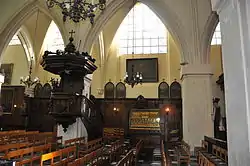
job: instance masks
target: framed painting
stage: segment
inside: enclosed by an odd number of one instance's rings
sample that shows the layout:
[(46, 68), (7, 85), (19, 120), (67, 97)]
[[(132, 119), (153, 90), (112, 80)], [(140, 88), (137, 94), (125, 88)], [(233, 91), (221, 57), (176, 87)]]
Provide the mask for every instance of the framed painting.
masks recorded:
[(132, 67), (134, 67), (134, 72), (141, 72), (143, 77), (142, 82), (147, 83), (151, 83), (158, 82), (158, 58), (144, 58), (142, 59), (126, 59), (126, 70), (127, 72), (129, 77), (131, 77), (132, 73)]

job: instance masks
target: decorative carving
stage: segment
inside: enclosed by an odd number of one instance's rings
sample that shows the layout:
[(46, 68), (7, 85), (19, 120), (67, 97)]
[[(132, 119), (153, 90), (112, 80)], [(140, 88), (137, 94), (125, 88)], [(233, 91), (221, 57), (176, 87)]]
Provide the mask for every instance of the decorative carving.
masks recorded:
[(71, 31), (71, 36), (69, 39), (69, 44), (66, 46), (65, 51), (57, 51), (54, 53), (49, 51), (45, 51), (41, 64), (45, 70), (54, 74), (60, 75), (61, 79), (60, 78), (60, 83), (56, 80), (52, 80), (53, 90), (50, 97), (51, 101), (50, 114), (53, 116), (57, 123), (62, 125), (65, 132), (69, 126), (75, 122), (77, 117), (82, 117), (81, 108), (82, 101), (83, 99), (81, 95), (84, 88), (84, 77), (88, 74), (92, 74), (97, 68), (94, 63), (95, 59), (91, 57), (88, 53), (84, 52), (80, 53), (78, 50), (77, 52), (73, 42), (72, 32)]
[(158, 97), (161, 98), (169, 98), (170, 94), (169, 96), (169, 85), (163, 80), (164, 81), (160, 83), (158, 87)]
[(124, 83), (120, 82), (116, 85), (116, 98), (126, 98), (126, 87)]
[(180, 99), (182, 97), (181, 94), (181, 85), (175, 80), (170, 86), (170, 97), (172, 98), (176, 98)]
[(111, 99), (109, 98), (113, 99), (114, 97), (115, 90), (114, 92), (115, 89), (114, 84), (110, 81), (105, 85), (104, 92), (104, 98), (108, 98)]
[(42, 96), (48, 98), (51, 96), (52, 88), (50, 84), (48, 83), (44, 84), (44, 85), (42, 89)]
[(148, 108), (148, 101), (141, 95), (140, 94), (137, 98), (137, 100), (135, 104), (135, 107), (134, 108), (140, 109), (144, 109)]
[(41, 97), (42, 95), (42, 87), (43, 87), (41, 83), (37, 83), (35, 87), (34, 88), (34, 97)]

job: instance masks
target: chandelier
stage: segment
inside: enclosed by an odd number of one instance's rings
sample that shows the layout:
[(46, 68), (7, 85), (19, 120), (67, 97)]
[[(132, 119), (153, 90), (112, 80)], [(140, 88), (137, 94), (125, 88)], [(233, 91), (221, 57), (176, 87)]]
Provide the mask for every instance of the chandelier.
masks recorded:
[(29, 72), (29, 75), (25, 77), (21, 77), (20, 80), (20, 84), (24, 84), (25, 86), (29, 88), (35, 84), (37, 84), (39, 82), (39, 78), (37, 77), (35, 77), (32, 81), (32, 76), (31, 78), (32, 72), (32, 58), (31, 60)]
[(94, 22), (95, 12), (98, 7), (101, 11), (105, 9), (106, 5), (106, 0), (98, 0), (98, 3), (94, 3), (94, 0), (47, 0), (47, 4), (48, 8), (52, 8), (56, 5), (61, 8), (63, 16), (63, 21), (65, 22), (67, 18), (67, 17), (77, 23), (78, 22), (81, 20), (85, 20), (88, 18), (89, 18), (92, 25)]
[(127, 71), (124, 78), (124, 82), (129, 85), (131, 85), (132, 89), (135, 85), (139, 84), (142, 84), (142, 81), (143, 77), (141, 72), (135, 72), (134, 69), (134, 65), (132, 65), (132, 72), (130, 78)]

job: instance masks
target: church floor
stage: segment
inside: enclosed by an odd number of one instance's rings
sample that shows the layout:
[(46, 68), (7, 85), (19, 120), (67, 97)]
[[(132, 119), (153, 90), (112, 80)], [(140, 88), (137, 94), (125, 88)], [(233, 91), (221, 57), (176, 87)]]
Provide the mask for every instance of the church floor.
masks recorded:
[(160, 151), (160, 148), (150, 147), (146, 147), (142, 149), (139, 155), (138, 161), (137, 165), (140, 166), (161, 166), (161, 158), (155, 157), (154, 158), (154, 153)]

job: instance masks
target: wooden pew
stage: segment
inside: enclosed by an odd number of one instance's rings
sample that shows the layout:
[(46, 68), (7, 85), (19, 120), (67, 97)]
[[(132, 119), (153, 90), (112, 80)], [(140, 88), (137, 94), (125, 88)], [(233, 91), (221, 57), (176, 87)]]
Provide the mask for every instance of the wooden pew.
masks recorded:
[(133, 150), (130, 150), (116, 165), (117, 166), (132, 166), (133, 165), (133, 161), (134, 155), (133, 154)]
[(17, 159), (16, 166), (21, 166), (21, 165), (30, 163), (32, 165), (34, 161), (40, 160), (42, 154), (48, 151), (51, 151), (51, 144), (46, 144), (48, 145), (43, 145), (27, 148), (21, 149), (14, 151), (9, 152), (4, 158), (9, 160), (12, 159)]
[(100, 165), (102, 164), (103, 156), (102, 157), (103, 153), (103, 148), (100, 148), (90, 153), (85, 155), (85, 156), (75, 160), (75, 161), (68, 163), (68, 166), (81, 166), (89, 164), (96, 165)]
[(103, 138), (119, 138), (124, 137), (124, 129), (122, 128), (104, 128), (103, 131)]
[(26, 148), (32, 145), (30, 144), (32, 143), (27, 142), (26, 143), (22, 143), (10, 144), (0, 145), (0, 158), (4, 158), (4, 156), (6, 156), (10, 151), (17, 150), (22, 148)]
[(182, 141), (180, 145), (180, 163), (186, 163), (188, 166), (190, 162), (190, 146), (184, 141)]
[(78, 156), (81, 157), (85, 156), (84, 155), (89, 153), (103, 146), (102, 145), (103, 140), (104, 139), (101, 138), (97, 139), (87, 142), (84, 147), (80, 147), (78, 152)]
[(78, 146), (85, 145), (86, 144), (85, 139), (85, 137), (78, 137), (80, 138), (76, 138), (70, 139), (65, 141), (64, 144), (66, 147), (69, 146), (73, 146), (76, 145), (74, 146), (80, 145)]
[(134, 163), (137, 163), (138, 159), (138, 156), (143, 144), (143, 141), (141, 140), (140, 139), (137, 143), (135, 148), (133, 148), (134, 159)]
[[(60, 166), (68, 164), (70, 162), (74, 161), (76, 158), (76, 146), (72, 146), (60, 150), (45, 154), (42, 155), (41, 158), (40, 166), (46, 165), (55, 166)], [(49, 160), (49, 164), (47, 163)]]
[(216, 144), (212, 144), (212, 148), (210, 153), (209, 147), (209, 143), (207, 141), (203, 140), (202, 143), (202, 150), (201, 148), (198, 152), (198, 156), (197, 156), (199, 164), (202, 165), (210, 166), (214, 166), (219, 164), (221, 166), (227, 166), (227, 151), (224, 149), (220, 147), (215, 145)]
[(30, 132), (19, 133), (15, 133), (17, 134), (10, 135), (5, 139), (5, 143), (14, 143), (27, 142), (29, 141), (29, 137), (31, 137), (39, 133), (38, 131), (28, 131)]

